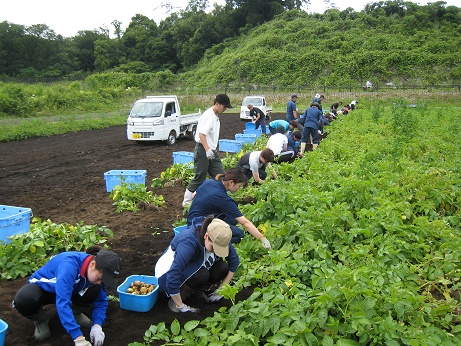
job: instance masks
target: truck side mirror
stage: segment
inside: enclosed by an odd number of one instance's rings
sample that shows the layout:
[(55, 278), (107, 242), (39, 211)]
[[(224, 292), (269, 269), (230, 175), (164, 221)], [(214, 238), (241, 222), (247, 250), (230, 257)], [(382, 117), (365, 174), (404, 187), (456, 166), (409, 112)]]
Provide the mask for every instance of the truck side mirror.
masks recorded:
[(172, 112), (173, 111), (169, 110), (165, 112), (165, 117), (167, 117), (171, 116)]

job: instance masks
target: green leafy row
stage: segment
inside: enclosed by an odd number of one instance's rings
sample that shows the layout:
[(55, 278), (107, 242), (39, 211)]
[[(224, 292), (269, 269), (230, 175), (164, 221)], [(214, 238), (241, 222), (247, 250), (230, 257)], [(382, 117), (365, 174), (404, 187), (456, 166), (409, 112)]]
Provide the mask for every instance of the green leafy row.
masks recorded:
[(329, 133), (318, 149), (293, 163), (276, 166), (279, 178), (241, 192), (241, 197), (253, 196), (257, 203), (240, 206), (243, 214), (257, 225), (271, 241), (274, 250), (266, 252), (249, 236), (236, 246), (242, 262), (232, 288), (224, 288), (222, 294), (230, 298), (243, 287), (252, 287), (253, 293), (248, 299), (236, 302), (230, 309), (222, 308), (213, 316), (202, 321), (189, 321), (182, 329), (176, 320), (169, 328), (163, 324), (151, 327), (144, 336), (144, 343), (149, 345), (162, 339), (166, 344), (179, 343), (185, 345), (458, 345), (461, 341), (461, 307), (460, 300), (461, 257), (460, 220), (461, 176), (459, 122), (452, 116), (454, 109), (409, 105), (401, 100), (368, 104), (335, 122), (327, 129)]

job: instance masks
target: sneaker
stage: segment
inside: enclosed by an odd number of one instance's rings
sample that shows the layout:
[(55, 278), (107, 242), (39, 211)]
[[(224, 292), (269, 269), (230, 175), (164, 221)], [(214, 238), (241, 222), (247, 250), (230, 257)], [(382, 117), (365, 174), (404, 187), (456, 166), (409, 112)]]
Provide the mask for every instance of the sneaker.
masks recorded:
[(183, 207), (187, 206), (185, 205), (190, 205), (192, 202), (193, 196), (193, 192), (190, 191), (186, 188), (183, 201), (182, 204)]
[(169, 309), (173, 312), (180, 312), (180, 311), (176, 306), (175, 302), (171, 299), (170, 299), (168, 303), (168, 305)]
[(80, 327), (85, 328), (91, 328), (92, 326), (92, 320), (82, 313), (77, 313), (79, 314), (74, 314), (74, 317), (77, 323)]

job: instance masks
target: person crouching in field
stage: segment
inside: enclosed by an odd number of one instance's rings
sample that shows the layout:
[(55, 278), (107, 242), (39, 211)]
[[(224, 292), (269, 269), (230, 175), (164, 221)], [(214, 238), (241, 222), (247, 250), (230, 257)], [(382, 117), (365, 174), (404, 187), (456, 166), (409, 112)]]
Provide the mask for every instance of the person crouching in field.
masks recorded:
[[(105, 335), (101, 328), (105, 320), (108, 303), (106, 287), (115, 288), (121, 265), (120, 257), (113, 252), (96, 245), (88, 248), (87, 252), (63, 252), (51, 258), (46, 264), (31, 275), (27, 284), (20, 288), (13, 301), (13, 306), (20, 314), (34, 322), (35, 326), (34, 338), (38, 341), (44, 340), (51, 335), (48, 313), (43, 309), (43, 305), (55, 304), (59, 318), (64, 328), (77, 346), (92, 346), (90, 342), (86, 340), (80, 328), (90, 328), (90, 339), (94, 346), (103, 346)], [(91, 320), (82, 312), (92, 308)]]
[[(159, 288), (171, 298), (167, 305), (172, 312), (185, 312), (200, 313), (199, 309), (187, 305), (183, 302), (194, 292), (200, 292), (207, 303), (217, 302), (224, 297), (218, 294), (220, 285), (230, 283), (240, 263), (237, 253), (231, 243), (232, 232), (228, 224), (220, 219), (211, 216), (195, 218), (190, 226), (175, 236), (155, 265), (155, 275), (158, 279)], [(209, 291), (214, 284), (219, 286), (216, 290)]]

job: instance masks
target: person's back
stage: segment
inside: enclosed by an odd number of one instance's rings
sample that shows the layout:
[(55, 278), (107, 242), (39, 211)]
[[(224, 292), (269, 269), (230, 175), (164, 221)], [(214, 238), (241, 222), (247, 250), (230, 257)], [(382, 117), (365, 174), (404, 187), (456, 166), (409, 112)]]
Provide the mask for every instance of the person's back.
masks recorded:
[(275, 120), (274, 120), (269, 123), (269, 127), (272, 134), (275, 134), (278, 126), (282, 126), (284, 127), (284, 131), (287, 131), (289, 128), (289, 122), (286, 121), (282, 119), (277, 119)]
[(288, 140), (286, 136), (284, 134), (284, 127), (280, 125), (280, 126), (277, 127), (277, 133), (272, 135), (269, 139), (267, 143), (267, 148), (271, 149), (274, 153), (275, 156), (279, 155), (281, 152), (286, 150), (287, 148)]
[(219, 181), (212, 179), (206, 179), (197, 190), (197, 192), (191, 204), (187, 217), (187, 224), (190, 225), (192, 220), (197, 217), (212, 215), (217, 216), (222, 213), (224, 213), (228, 216), (234, 218), (240, 217), (242, 215), (238, 210), (236, 203), (227, 193), (222, 183)]
[(319, 123), (322, 117), (322, 113), (317, 106), (312, 106), (311, 104), (311, 107), (307, 108), (305, 112), (305, 118), (304, 127), (311, 127), (317, 129), (318, 129)]

